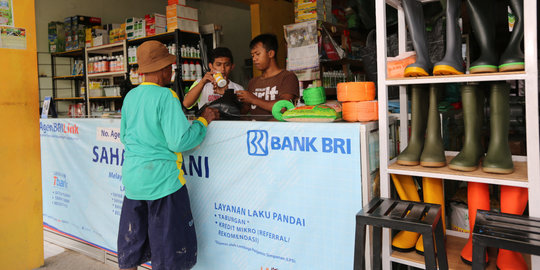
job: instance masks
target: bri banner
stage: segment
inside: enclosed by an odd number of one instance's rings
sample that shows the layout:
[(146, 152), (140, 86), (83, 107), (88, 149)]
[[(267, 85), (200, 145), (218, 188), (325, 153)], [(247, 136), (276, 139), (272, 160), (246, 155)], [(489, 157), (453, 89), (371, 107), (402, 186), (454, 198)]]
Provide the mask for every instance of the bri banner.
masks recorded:
[[(216, 121), (210, 124), (205, 141), (194, 149), (183, 153), (184, 162), (183, 167), (195, 222), (198, 244), (198, 261), (194, 269), (353, 269), (355, 215), (361, 208), (360, 124), (351, 123), (303, 123)], [(41, 119), (41, 134), (44, 212), (44, 225), (69, 237), (75, 238), (112, 253), (116, 253), (116, 237), (123, 192), (121, 169), (125, 152), (119, 140), (119, 120), (97, 119)]]

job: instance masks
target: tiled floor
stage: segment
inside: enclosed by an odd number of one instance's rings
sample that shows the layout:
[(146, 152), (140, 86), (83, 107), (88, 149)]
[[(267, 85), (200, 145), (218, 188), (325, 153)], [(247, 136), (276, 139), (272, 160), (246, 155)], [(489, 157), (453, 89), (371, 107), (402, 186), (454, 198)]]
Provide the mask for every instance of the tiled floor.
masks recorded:
[(43, 266), (36, 269), (59, 270), (73, 269), (88, 270), (113, 270), (118, 268), (104, 263), (84, 255), (59, 246), (46, 241), (44, 241), (44, 258), (45, 262)]

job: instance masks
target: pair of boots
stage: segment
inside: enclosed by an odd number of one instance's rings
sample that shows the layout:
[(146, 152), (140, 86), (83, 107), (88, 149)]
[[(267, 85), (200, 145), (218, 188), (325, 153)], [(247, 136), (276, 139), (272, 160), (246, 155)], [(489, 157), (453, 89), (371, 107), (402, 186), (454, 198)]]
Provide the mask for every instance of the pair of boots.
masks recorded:
[[(524, 57), (520, 46), (524, 36), (523, 19), (523, 0), (509, 0), (511, 8), (516, 18), (515, 25), (506, 48), (499, 59), (495, 45), (495, 32), (492, 8), (494, 4), (492, 0), (467, 0), (468, 7), (472, 28), (481, 50), (481, 57), (471, 64), (470, 72), (475, 73), (524, 70)], [(433, 75), (455, 75), (464, 73), (464, 63), (462, 57), (462, 47), (461, 34), (458, 22), (460, 12), (461, 0), (441, 0), (446, 6), (446, 50), (444, 58), (433, 67)], [(414, 48), (417, 54), (417, 61), (405, 68), (405, 77), (430, 76), (432, 65), (429, 58), (423, 12), (421, 3), (416, 0), (403, 0), (403, 6), (407, 23), (412, 39)]]
[[(490, 104), (490, 139), (487, 153), (482, 163), (482, 170), (489, 173), (508, 174), (514, 171), (511, 152), (508, 141), (509, 121), (509, 85), (505, 83), (496, 83), (491, 85)], [(450, 161), (449, 168), (461, 171), (473, 171), (477, 169), (479, 162), (484, 156), (484, 151), (481, 141), (481, 130), (482, 126), (484, 97), (481, 89), (474, 85), (463, 85), (461, 88), (464, 124), (464, 140), (463, 147), (460, 153)]]
[(440, 124), (440, 119), (438, 111), (438, 95), (444, 88), (444, 84), (434, 84), (429, 86), (429, 90), (425, 85), (413, 85), (411, 88), (411, 134), (407, 148), (397, 157), (397, 163), (401, 165), (408, 165), (413, 166), (419, 164), (426, 167), (442, 167), (446, 165), (446, 159), (442, 140)]
[[(423, 178), (422, 181), (423, 196), (424, 202), (428, 203), (439, 204), (442, 210), (441, 217), (443, 224), (443, 230), (445, 233), (445, 208), (443, 188), (443, 182), (441, 179), (429, 178)], [(416, 249), (417, 253), (422, 254), (424, 251), (423, 238), (419, 233), (407, 231), (401, 231), (392, 238), (392, 248), (403, 252), (407, 252)], [(397, 192), (401, 200), (405, 200), (419, 202), (420, 200), (416, 185), (412, 177), (405, 175), (396, 175), (392, 174), (391, 176)]]
[(411, 77), (428, 76), (432, 73), (434, 75), (450, 75), (463, 74), (465, 70), (464, 66), (464, 62), (462, 58), (462, 46), (461, 33), (458, 22), (460, 12), (461, 0), (442, 0), (444, 6), (446, 6), (446, 50), (444, 58), (433, 66), (430, 60), (426, 35), (424, 17), (421, 3), (417, 0), (403, 0), (402, 4), (404, 9), (406, 21), (410, 32), (414, 48), (416, 52), (417, 58), (416, 62), (407, 66), (404, 72), (404, 77)]
[(510, 7), (516, 19), (510, 39), (504, 52), (499, 56), (495, 47), (495, 25), (493, 21), (493, 7), (497, 6), (493, 0), (467, 0), (468, 10), (473, 32), (479, 45), (481, 52), (480, 57), (470, 65), (470, 73), (479, 73), (503, 71), (513, 71), (524, 70), (524, 57), (520, 46), (524, 36), (523, 11), (523, 0), (509, 0)]
[[(472, 233), (475, 222), (477, 210), (490, 210), (490, 204), (489, 185), (482, 183), (468, 182), (468, 207), (470, 231), (468, 242), (462, 250), (461, 255), (462, 260), (466, 263), (471, 264), (472, 260)], [(501, 212), (510, 214), (521, 215), (525, 209), (528, 199), (528, 190), (525, 188), (505, 186), (500, 186), (500, 196)], [(503, 270), (510, 269), (514, 270), (529, 269), (521, 254), (517, 252), (503, 249), (499, 249), (497, 257), (497, 269)], [(488, 256), (486, 256), (486, 261), (488, 260)]]

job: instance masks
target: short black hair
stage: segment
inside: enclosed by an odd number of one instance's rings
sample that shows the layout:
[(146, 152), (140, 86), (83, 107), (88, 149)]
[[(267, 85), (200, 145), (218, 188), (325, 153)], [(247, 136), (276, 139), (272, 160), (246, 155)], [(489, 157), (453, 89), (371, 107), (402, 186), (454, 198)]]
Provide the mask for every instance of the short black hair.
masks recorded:
[(209, 63), (211, 63), (213, 64), (216, 58), (222, 57), (226, 57), (230, 59), (232, 65), (234, 62), (232, 53), (229, 48), (223, 47), (217, 47), (210, 52), (209, 57)]
[(274, 51), (277, 56), (278, 47), (278, 43), (276, 35), (267, 33), (268, 34), (262, 34), (255, 37), (250, 43), (250, 49), (253, 49), (258, 43), (262, 43), (263, 47), (267, 50), (266, 51), (274, 50)]

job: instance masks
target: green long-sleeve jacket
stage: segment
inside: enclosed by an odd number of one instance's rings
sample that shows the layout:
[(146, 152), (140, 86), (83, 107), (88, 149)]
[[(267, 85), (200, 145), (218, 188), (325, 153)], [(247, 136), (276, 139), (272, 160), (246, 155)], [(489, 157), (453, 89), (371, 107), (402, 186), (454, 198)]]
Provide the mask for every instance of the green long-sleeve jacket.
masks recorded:
[(190, 124), (183, 112), (178, 97), (175, 92), (168, 88), (162, 87), (153, 83), (144, 83), (129, 92), (124, 101), (122, 109), (121, 128), (120, 138), (125, 147), (125, 158), (122, 170), (122, 182), (125, 187), (125, 194), (127, 198), (135, 200), (155, 200), (173, 193), (179, 189), (185, 184), (182, 168), (182, 152), (192, 149), (201, 143), (205, 137), (207, 122), (204, 118), (200, 118)]

